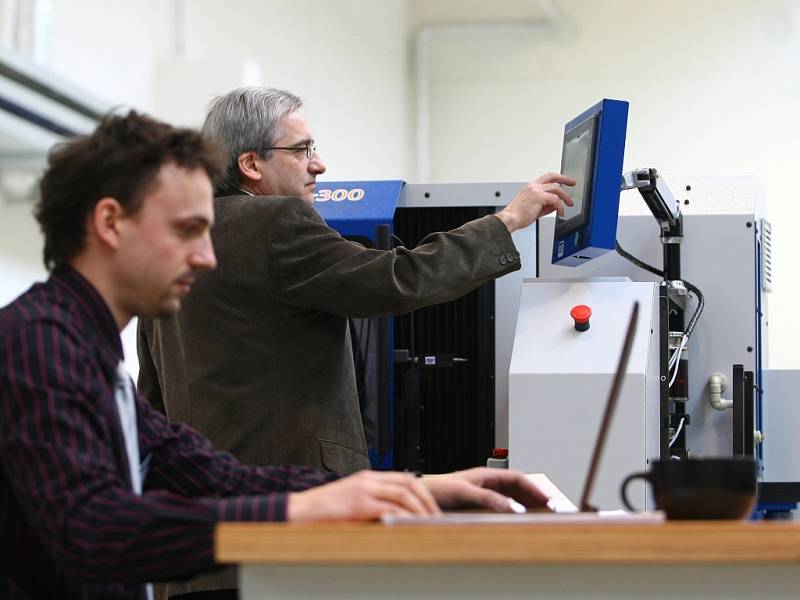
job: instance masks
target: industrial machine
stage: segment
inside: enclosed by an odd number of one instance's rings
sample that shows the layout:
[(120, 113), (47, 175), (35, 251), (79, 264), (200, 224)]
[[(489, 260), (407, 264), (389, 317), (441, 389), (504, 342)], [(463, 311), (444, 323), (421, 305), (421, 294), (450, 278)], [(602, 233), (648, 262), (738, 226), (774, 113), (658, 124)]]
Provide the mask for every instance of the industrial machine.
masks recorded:
[[(611, 431), (605, 464), (601, 468), (596, 500), (603, 508), (619, 508), (618, 485), (625, 473), (644, 469), (651, 458), (680, 460), (692, 455), (755, 455), (760, 464), (762, 511), (786, 514), (798, 501), (798, 473), (779, 467), (787, 461), (791, 437), (775, 426), (772, 452), (765, 454), (773, 435), (766, 429), (765, 414), (775, 415), (788, 396), (780, 393), (782, 378), (766, 373), (767, 294), (771, 288), (771, 228), (765, 217), (763, 192), (756, 178), (670, 177), (671, 187), (656, 169), (642, 169), (623, 175), (618, 163), (619, 143), (609, 150), (596, 139), (586, 145), (582, 161), (569, 156), (579, 131), (586, 135), (586, 119), (602, 120), (603, 102), (566, 125), (564, 167), (568, 174), (571, 165), (581, 170), (576, 177), (586, 187), (577, 191), (585, 218), (570, 229), (570, 217), (541, 219), (538, 234), (538, 277), (524, 280), (509, 379), (509, 453), (511, 467), (548, 473), (568, 494), (577, 492), (578, 475), (588, 459), (591, 436), (623, 333), (619, 320), (633, 301), (638, 299), (644, 309), (615, 427)], [(621, 182), (614, 192), (591, 189), (599, 170)], [(600, 237), (592, 223), (605, 211), (605, 229)], [(650, 506), (643, 487), (634, 493), (642, 509)], [(588, 329), (577, 331), (588, 309), (592, 311)], [(609, 218), (617, 225), (614, 238), (608, 238)], [(604, 152), (612, 152), (612, 160), (603, 160)], [(764, 380), (775, 379), (771, 391)]]

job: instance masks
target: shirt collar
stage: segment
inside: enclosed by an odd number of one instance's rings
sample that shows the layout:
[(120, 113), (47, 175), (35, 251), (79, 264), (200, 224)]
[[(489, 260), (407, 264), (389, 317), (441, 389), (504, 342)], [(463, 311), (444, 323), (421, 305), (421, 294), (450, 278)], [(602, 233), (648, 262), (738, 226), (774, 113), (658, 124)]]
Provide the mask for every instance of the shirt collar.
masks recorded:
[(216, 188), (214, 194), (215, 198), (231, 196), (237, 196), (241, 194), (252, 196), (257, 196), (257, 195), (238, 186), (224, 186), (219, 188)]
[(50, 283), (73, 298), (81, 318), (96, 332), (98, 339), (105, 347), (105, 351), (110, 351), (117, 360), (123, 360), (124, 356), (120, 334), (110, 309), (94, 286), (78, 272), (69, 266), (63, 266), (52, 273), (48, 283)]

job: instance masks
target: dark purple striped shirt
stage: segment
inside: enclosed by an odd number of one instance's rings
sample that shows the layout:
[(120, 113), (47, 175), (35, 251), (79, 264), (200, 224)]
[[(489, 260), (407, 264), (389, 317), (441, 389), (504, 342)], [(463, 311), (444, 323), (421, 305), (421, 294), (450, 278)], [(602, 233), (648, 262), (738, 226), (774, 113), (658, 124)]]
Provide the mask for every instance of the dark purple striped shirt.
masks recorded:
[(143, 599), (143, 582), (180, 579), (213, 569), (213, 526), (220, 521), (285, 520), (286, 492), (304, 490), (339, 476), (296, 467), (249, 467), (240, 465), (230, 454), (214, 451), (207, 439), (189, 427), (169, 422), (137, 397), (137, 421), (141, 460), (149, 460), (143, 496), (134, 495), (114, 396), (115, 368), (123, 356), (119, 334), (110, 311), (92, 285), (74, 270), (64, 269), (38, 284), (0, 311), (0, 597), (40, 599)]

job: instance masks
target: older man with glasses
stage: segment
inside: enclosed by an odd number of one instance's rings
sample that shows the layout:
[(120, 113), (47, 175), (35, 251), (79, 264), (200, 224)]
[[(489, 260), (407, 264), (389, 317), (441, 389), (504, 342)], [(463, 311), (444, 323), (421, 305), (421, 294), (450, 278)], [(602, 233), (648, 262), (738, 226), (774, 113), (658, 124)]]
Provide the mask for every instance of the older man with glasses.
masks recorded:
[[(226, 150), (227, 165), (221, 182), (215, 190), (216, 224), (212, 236), (218, 259), (218, 270), (198, 279), (179, 316), (139, 323), (140, 391), (171, 419), (186, 422), (209, 436), (214, 444), (250, 464), (296, 464), (347, 473), (370, 468), (358, 398), (347, 318), (406, 313), (425, 306), (456, 299), (484, 283), (520, 268), (520, 261), (510, 233), (533, 223), (538, 217), (573, 204), (563, 185), (574, 185), (572, 178), (550, 173), (524, 186), (506, 208), (451, 231), (431, 235), (413, 249), (375, 250), (346, 240), (325, 224), (313, 207), (316, 177), (326, 171), (297, 95), (273, 88), (239, 88), (213, 101), (202, 129)], [(170, 594), (236, 587), (231, 573), (217, 579), (170, 587)]]

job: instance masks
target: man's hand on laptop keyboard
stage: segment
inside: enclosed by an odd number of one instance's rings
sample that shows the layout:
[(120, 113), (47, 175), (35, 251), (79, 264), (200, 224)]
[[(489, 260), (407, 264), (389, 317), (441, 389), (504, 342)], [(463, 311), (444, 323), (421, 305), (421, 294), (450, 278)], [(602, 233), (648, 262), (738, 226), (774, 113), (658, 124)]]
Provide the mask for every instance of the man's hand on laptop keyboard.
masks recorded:
[(443, 510), (464, 509), (486, 509), (498, 512), (521, 512), (510, 500), (530, 509), (549, 510), (547, 506), (549, 498), (521, 473), (510, 470), (479, 467), (449, 474), (424, 476), (422, 480)]

